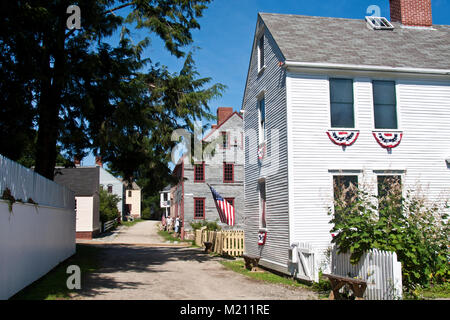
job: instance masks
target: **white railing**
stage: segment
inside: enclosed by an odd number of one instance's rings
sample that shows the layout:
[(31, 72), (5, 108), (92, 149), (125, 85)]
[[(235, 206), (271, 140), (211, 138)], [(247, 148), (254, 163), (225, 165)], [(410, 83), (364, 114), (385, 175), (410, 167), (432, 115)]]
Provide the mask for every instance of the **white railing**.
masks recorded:
[(114, 227), (114, 225), (116, 221), (116, 219), (115, 219), (104, 223), (103, 226), (103, 231), (101, 232), (105, 232), (109, 230)]
[(32, 170), (25, 167), (0, 155), (0, 197), (6, 188), (10, 190), (12, 195), (16, 200), (21, 199), (24, 203), (32, 199), (34, 203), (41, 205), (60, 208), (70, 209), (74, 209), (74, 195), (72, 191), (65, 187), (43, 177), (36, 173)]
[(401, 299), (402, 295), (402, 284), (401, 263), (397, 261), (397, 257), (395, 252), (388, 252), (375, 249), (368, 251), (362, 256), (358, 264), (354, 265), (350, 264), (350, 253), (345, 253), (337, 254), (336, 246), (332, 252), (332, 274), (348, 277), (361, 279), (367, 281), (367, 288), (363, 298), (370, 300), (390, 300)]

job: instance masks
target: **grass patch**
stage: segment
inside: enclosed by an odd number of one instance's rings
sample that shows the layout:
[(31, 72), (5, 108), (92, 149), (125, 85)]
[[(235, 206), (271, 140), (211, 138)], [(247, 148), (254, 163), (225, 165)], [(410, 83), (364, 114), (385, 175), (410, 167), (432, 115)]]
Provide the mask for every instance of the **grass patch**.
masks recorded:
[(129, 227), (133, 226), (138, 223), (141, 222), (146, 221), (142, 219), (135, 219), (132, 221), (123, 221), (122, 220), (121, 225), (127, 226), (125, 227)]
[(165, 241), (176, 242), (174, 241), (181, 242), (185, 242), (189, 243), (194, 246), (195, 245), (193, 240), (182, 240), (179, 238), (166, 231), (162, 230), (158, 230), (157, 234), (165, 240)]
[(434, 286), (429, 288), (425, 288), (417, 289), (417, 296), (421, 299), (450, 299), (450, 283), (445, 283), (443, 284)]
[(94, 246), (80, 244), (76, 244), (76, 253), (71, 257), (61, 263), (44, 276), (31, 284), (9, 299), (14, 300), (58, 300), (71, 299), (71, 293), (75, 293), (75, 290), (69, 290), (66, 285), (67, 278), (71, 275), (66, 273), (67, 267), (70, 265), (78, 265), (81, 270), (82, 281), (85, 274), (97, 270), (100, 266), (99, 252), (101, 248)]
[(230, 261), (221, 261), (220, 263), (233, 271), (244, 275), (259, 281), (263, 281), (268, 283), (285, 285), (295, 287), (299, 287), (314, 291), (318, 293), (320, 299), (327, 299), (329, 295), (331, 288), (329, 282), (326, 278), (320, 277), (319, 283), (307, 284), (291, 277), (288, 277), (284, 275), (278, 274), (262, 269), (261, 272), (251, 272), (245, 268), (245, 263), (243, 259), (238, 259)]
[(243, 259), (237, 259), (232, 261), (221, 261), (220, 263), (231, 270), (249, 277), (258, 280), (270, 283), (277, 284), (281, 284), (295, 287), (312, 288), (301, 283), (295, 279), (286, 277), (264, 270), (260, 272), (251, 272), (245, 268), (245, 263)]

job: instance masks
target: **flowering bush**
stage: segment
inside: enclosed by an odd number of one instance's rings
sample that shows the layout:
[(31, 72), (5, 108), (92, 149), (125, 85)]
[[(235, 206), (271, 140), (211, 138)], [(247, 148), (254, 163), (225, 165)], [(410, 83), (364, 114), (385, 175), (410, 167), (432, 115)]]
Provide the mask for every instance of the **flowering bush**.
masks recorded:
[(330, 208), (329, 213), (332, 217), (331, 221), (334, 225), (331, 231), (334, 235), (332, 242), (336, 244), (339, 252), (351, 252), (351, 263), (357, 263), (364, 252), (374, 248), (382, 250), (396, 252), (398, 258), (402, 265), (402, 280), (406, 291), (413, 292), (418, 285), (423, 286), (447, 282), (450, 280), (449, 255), (449, 231), (446, 212), (449, 208), (445, 201), (432, 203), (420, 194), (421, 187), (416, 187), (414, 192), (410, 190), (406, 191), (403, 197), (401, 184), (395, 180), (385, 181), (386, 185), (381, 187), (382, 192), (377, 196), (351, 185), (340, 191), (334, 201), (334, 209)]

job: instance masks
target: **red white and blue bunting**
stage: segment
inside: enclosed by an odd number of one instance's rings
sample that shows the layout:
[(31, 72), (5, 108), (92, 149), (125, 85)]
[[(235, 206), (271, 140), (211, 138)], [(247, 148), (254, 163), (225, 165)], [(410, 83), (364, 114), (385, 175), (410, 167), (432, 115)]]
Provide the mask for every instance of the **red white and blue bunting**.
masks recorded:
[(326, 132), (331, 141), (337, 145), (347, 147), (345, 146), (350, 146), (355, 143), (359, 136), (359, 131), (346, 131), (330, 130)]
[(403, 136), (403, 132), (373, 132), (373, 135), (376, 140), (379, 144), (380, 146), (386, 149), (391, 149), (397, 147), (401, 142)]

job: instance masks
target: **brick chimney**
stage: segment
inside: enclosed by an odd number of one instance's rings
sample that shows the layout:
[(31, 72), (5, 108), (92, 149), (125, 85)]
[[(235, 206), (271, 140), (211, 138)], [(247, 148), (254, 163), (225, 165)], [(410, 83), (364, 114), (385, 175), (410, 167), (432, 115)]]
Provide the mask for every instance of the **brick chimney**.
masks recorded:
[(234, 112), (232, 107), (219, 107), (217, 110), (217, 126), (218, 126), (222, 123)]
[(75, 157), (74, 156), (73, 160), (75, 167), (80, 167), (81, 165), (81, 160), (79, 158)]
[(431, 0), (390, 0), (390, 17), (392, 22), (399, 22), (406, 26), (432, 27), (432, 13)]
[(103, 166), (102, 160), (101, 156), (96, 156), (95, 159), (96, 166), (104, 167)]

